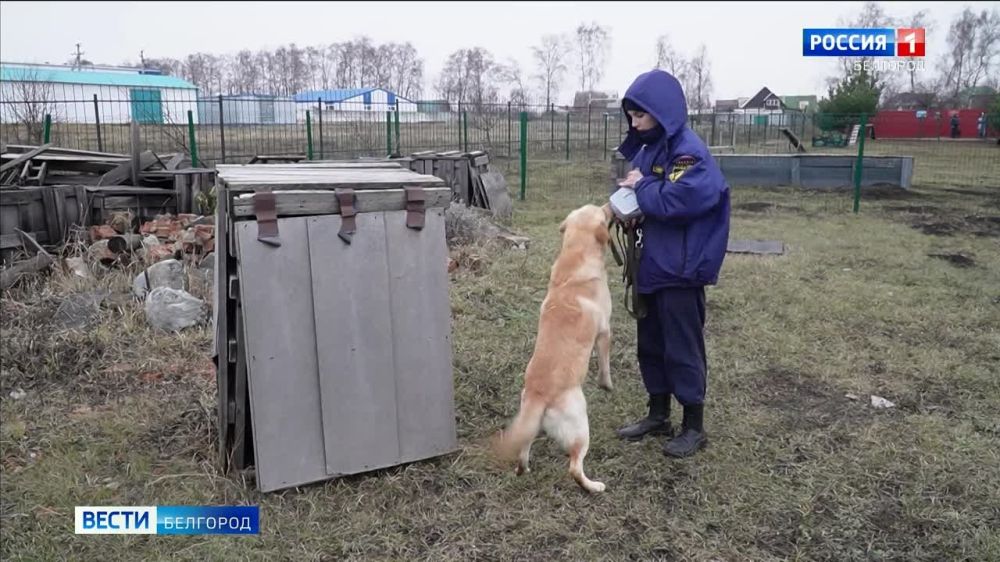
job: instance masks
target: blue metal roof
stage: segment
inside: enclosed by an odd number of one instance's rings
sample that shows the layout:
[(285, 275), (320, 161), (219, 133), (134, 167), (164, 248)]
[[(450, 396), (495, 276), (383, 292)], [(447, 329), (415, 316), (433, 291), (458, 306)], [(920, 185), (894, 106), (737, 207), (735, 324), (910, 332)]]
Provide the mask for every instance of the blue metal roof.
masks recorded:
[(177, 77), (147, 74), (119, 72), (107, 72), (83, 70), (77, 71), (44, 67), (2, 66), (0, 70), (0, 81), (32, 81), (71, 84), (82, 84), (89, 85), (164, 88), (198, 89), (195, 85)]
[(325, 102), (338, 102), (366, 94), (375, 90), (377, 88), (353, 88), (349, 89), (337, 89), (308, 91), (297, 94), (294, 97), (295, 101), (300, 102), (314, 101), (321, 98)]

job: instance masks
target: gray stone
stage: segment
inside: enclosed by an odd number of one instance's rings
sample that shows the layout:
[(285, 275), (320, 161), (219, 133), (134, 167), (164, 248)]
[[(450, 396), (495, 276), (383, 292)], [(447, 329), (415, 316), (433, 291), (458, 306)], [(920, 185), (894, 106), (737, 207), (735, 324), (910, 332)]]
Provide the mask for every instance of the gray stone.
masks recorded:
[(184, 291), (166, 287), (157, 287), (150, 292), (145, 304), (145, 310), (147, 321), (154, 329), (171, 332), (178, 332), (182, 330), (199, 324), (204, 321), (206, 314), (206, 303)]

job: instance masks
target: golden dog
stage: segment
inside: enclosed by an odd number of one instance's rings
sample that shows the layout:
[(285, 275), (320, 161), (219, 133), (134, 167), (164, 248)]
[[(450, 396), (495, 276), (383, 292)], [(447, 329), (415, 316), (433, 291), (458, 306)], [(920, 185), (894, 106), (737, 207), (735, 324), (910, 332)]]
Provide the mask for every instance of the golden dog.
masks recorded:
[(609, 359), (612, 301), (608, 285), (604, 253), (609, 241), (608, 229), (612, 214), (609, 206), (588, 205), (571, 212), (560, 226), (563, 237), (560, 252), (551, 270), (547, 294), (541, 306), (536, 344), (525, 373), (519, 413), (506, 430), (494, 438), (494, 452), (504, 460), (518, 459), (516, 474), (527, 473), (531, 443), (541, 430), (557, 441), (569, 456), (569, 472), (579, 485), (590, 492), (603, 492), (606, 484), (588, 479), (584, 472), (583, 461), (589, 446), (589, 431), (586, 400), (582, 389), (595, 343), (599, 362), (598, 385), (609, 392), (612, 388)]

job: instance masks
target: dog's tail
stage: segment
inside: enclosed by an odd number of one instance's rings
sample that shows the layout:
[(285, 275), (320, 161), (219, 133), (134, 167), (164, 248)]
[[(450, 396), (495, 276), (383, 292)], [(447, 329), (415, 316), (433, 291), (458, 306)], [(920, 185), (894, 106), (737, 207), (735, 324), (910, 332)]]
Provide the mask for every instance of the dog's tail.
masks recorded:
[(494, 437), (493, 444), (494, 454), (501, 459), (507, 461), (517, 458), (520, 451), (536, 437), (540, 430), (543, 417), (548, 404), (541, 395), (533, 393), (525, 393), (519, 413), (507, 429)]

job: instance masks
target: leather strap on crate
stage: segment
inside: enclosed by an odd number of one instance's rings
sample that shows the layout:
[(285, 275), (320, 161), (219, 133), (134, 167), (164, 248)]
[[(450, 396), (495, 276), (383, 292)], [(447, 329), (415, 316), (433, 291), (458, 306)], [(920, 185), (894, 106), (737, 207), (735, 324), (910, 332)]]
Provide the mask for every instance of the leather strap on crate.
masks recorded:
[(354, 206), (355, 202), (355, 197), (354, 190), (350, 188), (335, 189), (336, 196), (339, 204), (342, 221), (338, 235), (345, 243), (351, 244), (353, 235), (356, 231), (356, 222), (355, 217), (357, 213)]
[(425, 221), (425, 203), (426, 195), (422, 187), (404, 187), (406, 198), (406, 227), (413, 229), (420, 230), (424, 227)]
[(253, 197), (253, 206), (258, 228), (258, 241), (274, 246), (280, 246), (281, 244), (279, 237), (276, 208), (275, 197), (273, 192), (256, 192)]

